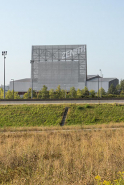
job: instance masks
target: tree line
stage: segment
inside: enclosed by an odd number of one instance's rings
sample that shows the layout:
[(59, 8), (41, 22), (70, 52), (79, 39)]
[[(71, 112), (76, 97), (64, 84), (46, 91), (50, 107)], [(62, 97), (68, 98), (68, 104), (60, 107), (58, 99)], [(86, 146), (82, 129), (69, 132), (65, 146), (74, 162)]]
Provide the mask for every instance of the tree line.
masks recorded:
[[(122, 80), (121, 79), (120, 84), (118, 84), (115, 88), (113, 84), (109, 87), (108, 92), (104, 92), (106, 91), (102, 88), (101, 87), (97, 93), (93, 90), (91, 90), (89, 91), (87, 87), (84, 87), (84, 89), (77, 89), (76, 91), (75, 87), (71, 87), (68, 93), (65, 89), (61, 89), (60, 85), (59, 84), (56, 90), (52, 89), (48, 90), (48, 88), (44, 85), (41, 89), (41, 90), (37, 92), (33, 90), (33, 98), (36, 99), (61, 99), (68, 98), (66, 99), (73, 98), (86, 98), (103, 97), (124, 97), (124, 80)], [(21, 98), (18, 93), (19, 92), (15, 92), (8, 90), (5, 94), (5, 98), (8, 99), (19, 99)], [(27, 92), (24, 94), (22, 98), (25, 99), (30, 99), (31, 97), (31, 88), (29, 88)], [(4, 92), (2, 88), (0, 88), (0, 99), (3, 99)]]

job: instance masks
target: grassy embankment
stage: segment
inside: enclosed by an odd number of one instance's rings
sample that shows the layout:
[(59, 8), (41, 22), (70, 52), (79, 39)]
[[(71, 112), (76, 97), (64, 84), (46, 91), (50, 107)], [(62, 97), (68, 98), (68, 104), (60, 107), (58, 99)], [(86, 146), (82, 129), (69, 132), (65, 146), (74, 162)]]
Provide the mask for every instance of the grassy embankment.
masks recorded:
[(66, 120), (66, 125), (76, 125), (74, 124), (89, 125), (100, 124), (113, 122), (114, 123), (124, 122), (124, 105), (118, 104), (101, 104), (87, 105), (89, 104), (81, 105), (73, 105), (73, 103), (70, 107), (69, 113)]
[(0, 105), (0, 127), (6, 127), (10, 126), (14, 127), (33, 126), (42, 126), (59, 125), (60, 121), (61, 123), (63, 113), (64, 111), (64, 107), (61, 105), (57, 106), (49, 105)]
[(56, 184), (65, 185), (69, 185), (71, 184), (76, 185), (80, 184), (89, 185), (98, 184), (95, 180), (95, 176), (100, 175), (101, 181), (108, 180), (112, 181), (117, 178), (117, 173), (120, 171), (124, 172), (124, 129), (118, 130), (112, 130), (88, 131), (75, 132), (77, 131), (67, 132), (53, 132), (31, 133), (6, 133), (0, 134), (0, 184), (28, 185), (28, 184), (32, 185), (36, 184), (51, 185)]
[(0, 128), (15, 127), (34, 127), (51, 126), (58, 128), (61, 122), (65, 107), (68, 106), (69, 110), (67, 116), (65, 126), (62, 128), (69, 128), (70, 125), (78, 125), (78, 128), (82, 128), (86, 125), (91, 126), (98, 125), (108, 125), (108, 123), (117, 123), (122, 126), (124, 121), (124, 105), (114, 104), (96, 104), (92, 105), (84, 104), (86, 105), (70, 104), (68, 104), (63, 105), (0, 105)]

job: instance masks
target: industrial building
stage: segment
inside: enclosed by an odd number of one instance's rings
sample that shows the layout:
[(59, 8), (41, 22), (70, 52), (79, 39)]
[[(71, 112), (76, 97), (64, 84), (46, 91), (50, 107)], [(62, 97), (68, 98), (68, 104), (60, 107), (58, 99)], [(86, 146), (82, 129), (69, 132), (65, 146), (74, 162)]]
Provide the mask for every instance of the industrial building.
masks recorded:
[[(43, 46), (45, 45), (42, 45), (38, 46), (32, 46), (31, 71), (31, 78), (28, 78), (14, 81), (14, 91), (20, 92), (20, 93), (24, 94), (28, 89), (32, 87), (32, 81), (33, 83), (33, 89), (38, 92), (43, 86), (44, 85), (48, 87), (48, 90), (53, 89), (55, 90), (59, 84), (61, 87), (61, 89), (66, 89), (68, 92), (70, 89), (70, 87), (75, 87), (76, 91), (78, 89), (83, 89), (86, 85), (89, 90), (93, 89), (97, 92), (99, 88), (103, 87), (107, 93), (109, 87), (112, 83), (115, 87), (119, 82), (120, 81), (116, 78), (103, 78), (97, 75), (87, 75), (87, 49), (86, 45), (49, 45)], [(10, 82), (10, 90), (12, 90), (13, 88), (13, 82)]]

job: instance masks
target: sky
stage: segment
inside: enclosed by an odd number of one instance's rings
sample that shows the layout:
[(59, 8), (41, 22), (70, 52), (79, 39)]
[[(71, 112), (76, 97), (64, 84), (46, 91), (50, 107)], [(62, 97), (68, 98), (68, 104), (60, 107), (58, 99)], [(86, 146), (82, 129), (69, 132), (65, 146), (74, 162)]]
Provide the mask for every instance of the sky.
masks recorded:
[(102, 72), (104, 78), (110, 77), (109, 78), (114, 77), (120, 79), (118, 80), (124, 79), (124, 0), (17, 0), (0, 0), (0, 73), (0, 85), (4, 83), (4, 59), (2, 55), (2, 51), (8, 51), (6, 58), (5, 65), (6, 86), (9, 84), (11, 79), (16, 80), (26, 78), (30, 78), (31, 72), (30, 59), (31, 61), (31, 49), (32, 45), (60, 45), (83, 44), (87, 44), (87, 71), (89, 75), (95, 75), (100, 74), (100, 68)]

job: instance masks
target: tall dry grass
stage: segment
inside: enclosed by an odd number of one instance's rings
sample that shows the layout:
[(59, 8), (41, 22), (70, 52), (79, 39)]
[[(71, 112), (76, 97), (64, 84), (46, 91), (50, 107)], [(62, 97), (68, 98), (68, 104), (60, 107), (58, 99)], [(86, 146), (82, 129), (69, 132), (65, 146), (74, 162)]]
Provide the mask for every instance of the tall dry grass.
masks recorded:
[(79, 132), (75, 131), (67, 132), (57, 132), (29, 133), (31, 132), (23, 133), (4, 133), (0, 135), (0, 183), (7, 184), (29, 185), (27, 184), (38, 185), (43, 184), (45, 185), (50, 184), (50, 185), (54, 184), (67, 185), (74, 184), (72, 185), (85, 184), (92, 185), (96, 183), (94, 179), (96, 175), (100, 175), (102, 179), (111, 180), (116, 179), (118, 171), (124, 171), (124, 129), (120, 130), (83, 131)]

